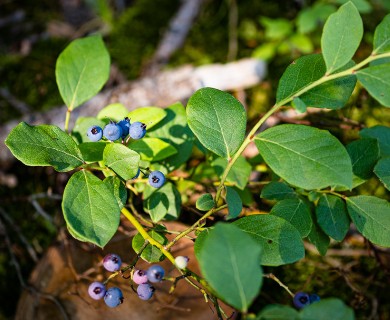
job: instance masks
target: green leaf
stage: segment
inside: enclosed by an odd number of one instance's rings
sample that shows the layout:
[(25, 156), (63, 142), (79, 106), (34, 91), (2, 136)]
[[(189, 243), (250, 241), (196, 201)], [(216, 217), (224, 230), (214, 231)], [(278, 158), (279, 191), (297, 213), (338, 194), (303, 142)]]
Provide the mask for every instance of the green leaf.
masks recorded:
[(291, 224), (284, 219), (277, 216), (267, 214), (265, 215), (254, 215), (241, 218), (234, 222), (233, 224), (245, 232), (262, 248), (261, 265), (272, 266), (276, 266), (293, 263), (303, 258), (305, 253), (302, 239), (297, 229)]
[(131, 179), (137, 174), (139, 166), (140, 156), (138, 153), (132, 150), (121, 144), (115, 143), (110, 143), (106, 145), (103, 154), (103, 158), (106, 166), (113, 170), (116, 174), (120, 176), (122, 179), (127, 180)]
[(197, 256), (203, 276), (219, 297), (226, 302), (242, 312), (246, 312), (248, 308), (258, 293), (262, 284), (262, 270), (260, 266), (260, 259), (261, 249), (247, 234), (234, 225), (230, 224), (217, 223), (214, 229), (210, 231), (204, 242), (203, 248)]
[(358, 11), (354, 5), (350, 2), (348, 2), (340, 7), (335, 13), (331, 14), (325, 23), (321, 40), (321, 46), (328, 74), (330, 74), (334, 71), (342, 67), (350, 61), (358, 48), (363, 35), (363, 24)]
[(390, 107), (390, 63), (387, 63), (368, 67), (358, 71), (356, 74), (358, 79), (369, 93), (374, 98), (384, 106), (386, 107)]
[(374, 172), (376, 175), (388, 190), (390, 190), (390, 157), (386, 157), (379, 160), (374, 169)]
[(373, 138), (377, 140), (379, 145), (380, 155), (381, 157), (390, 156), (390, 128), (385, 126), (378, 125), (370, 128), (366, 128), (360, 131), (359, 135), (363, 138)]
[(214, 207), (215, 203), (213, 198), (211, 194), (209, 193), (205, 193), (207, 194), (203, 194), (197, 199), (196, 203), (196, 207), (198, 210), (205, 211), (211, 210)]
[(265, 36), (267, 39), (276, 40), (280, 40), (284, 39), (290, 34), (291, 34), (293, 26), (292, 22), (286, 19), (271, 19), (267, 17), (263, 16), (260, 18), (260, 22), (265, 29)]
[(203, 250), (204, 246), (204, 243), (209, 234), (213, 228), (214, 227), (208, 227), (210, 228), (206, 228), (198, 234), (196, 240), (195, 239), (194, 251), (197, 258), (198, 260), (200, 256), (200, 252)]
[(127, 117), (129, 117), (131, 121), (131, 123), (136, 122), (141, 122), (145, 124), (146, 124), (147, 131), (148, 131), (156, 125), (166, 117), (166, 112), (164, 109), (157, 107), (149, 106), (147, 107), (143, 107), (135, 109), (128, 113)]
[(176, 149), (177, 153), (174, 155), (164, 159), (161, 163), (168, 168), (168, 171), (172, 171), (176, 169), (190, 158), (195, 138), (187, 123), (187, 118), (184, 106), (180, 103), (176, 103), (165, 109), (166, 113), (166, 117), (155, 126), (152, 131), (148, 131), (148, 136), (150, 137), (159, 138), (168, 143)]
[(331, 195), (324, 194), (320, 198), (318, 203), (316, 207), (316, 211), (317, 221), (320, 226), (325, 233), (334, 239), (338, 241), (342, 241), (349, 230), (350, 222), (346, 208), (344, 202), (338, 197)]
[(129, 144), (129, 148), (130, 148), (140, 154), (142, 160), (147, 161), (153, 162), (160, 161), (168, 157), (177, 153), (176, 149), (168, 143), (160, 139), (156, 138), (149, 138), (145, 137), (145, 138), (133, 141)]
[(266, 185), (265, 185), (261, 192), (261, 193), (260, 197), (263, 198), (271, 200), (275, 200), (292, 199), (297, 198), (297, 194), (295, 193), (294, 189), (290, 187), (286, 184), (282, 182), (279, 182), (273, 181)]
[(104, 142), (86, 142), (78, 145), (80, 151), (84, 160), (87, 162), (97, 162), (103, 160), (103, 155), (104, 149), (108, 143)]
[(181, 208), (181, 196), (175, 186), (171, 183), (167, 182), (160, 188), (155, 191), (148, 197), (144, 203), (144, 209), (150, 214), (152, 221), (156, 223), (165, 218), (175, 219), (179, 217)]
[(69, 109), (74, 109), (97, 94), (101, 89), (108, 79), (110, 67), (110, 57), (100, 36), (93, 36), (75, 40), (70, 43), (58, 57), (55, 71), (57, 84), (62, 98)]
[(307, 107), (304, 101), (298, 97), (294, 97), (293, 101), (292, 102), (292, 106), (296, 109), (298, 113), (305, 113), (307, 111)]
[[(232, 183), (240, 189), (243, 190), (246, 186), (248, 182), (252, 167), (243, 156), (239, 156), (237, 160), (232, 167), (227, 176), (226, 181)], [(212, 165), (219, 176), (223, 176), (222, 175), (228, 163), (227, 159), (222, 158), (218, 158), (212, 162)]]
[(237, 218), (240, 214), (243, 208), (242, 201), (238, 193), (231, 187), (226, 187), (226, 202), (228, 206), (228, 210), (229, 214), (226, 217), (227, 220)]
[[(149, 263), (153, 263), (161, 261), (164, 259), (164, 255), (159, 249), (149, 243), (144, 249), (141, 254), (141, 258)], [(135, 252), (139, 254), (145, 242), (145, 241), (141, 234), (137, 233), (132, 240), (132, 247)], [(148, 233), (151, 237), (159, 243), (163, 245), (167, 244), (168, 240), (164, 235), (151, 229)]]
[(245, 110), (241, 103), (228, 93), (212, 88), (202, 88), (193, 94), (187, 105), (187, 111), (188, 123), (191, 129), (202, 144), (211, 151), (224, 158), (229, 158), (237, 151), (244, 139), (246, 124), (246, 115)]
[(100, 247), (104, 247), (116, 232), (119, 225), (120, 215), (120, 209), (117, 201), (114, 195), (106, 185), (105, 183), (88, 171), (82, 170), (72, 175), (67, 184), (64, 191), (62, 203), (62, 208), (65, 220), (69, 228), (82, 238)]
[(350, 1), (352, 2), (360, 13), (365, 14), (369, 13), (372, 11), (372, 7), (370, 3), (366, 0), (337, 0), (336, 3), (340, 4), (344, 4)]
[(303, 34), (311, 32), (318, 28), (320, 22), (322, 26), (322, 24), (328, 17), (331, 14), (336, 10), (335, 6), (330, 4), (320, 3), (317, 2), (312, 6), (304, 9), (300, 11), (298, 15), (297, 22), (298, 32)]
[[(293, 63), (287, 68), (280, 80), (277, 91), (277, 102), (290, 98), (309, 85), (323, 77), (326, 71), (325, 63), (321, 54), (311, 54), (300, 58)], [(326, 82), (302, 94), (299, 98), (294, 97), (293, 104), (297, 104), (314, 107), (334, 109), (340, 109), (345, 105), (351, 95), (356, 83), (356, 76), (352, 75)], [(351, 61), (339, 71), (342, 71), (353, 66), (355, 64)]]
[(347, 198), (346, 197), (348, 212), (358, 231), (370, 241), (375, 244), (382, 246), (389, 247), (390, 245), (390, 204), (385, 200), (372, 196), (356, 196)]
[(374, 34), (373, 49), (373, 54), (377, 54), (384, 53), (390, 51), (390, 14), (389, 14), (384, 17), (384, 18), (381, 23), (377, 26)]
[(328, 249), (330, 241), (330, 239), (317, 224), (314, 220), (313, 223), (312, 227), (308, 236), (309, 241), (313, 244), (314, 244), (319, 253), (323, 256), (325, 255)]
[(262, 309), (260, 313), (256, 316), (255, 320), (298, 320), (299, 318), (299, 313), (294, 309), (288, 306), (282, 305), (268, 305), (263, 309)]
[(353, 310), (349, 307), (345, 305), (343, 301), (335, 298), (326, 298), (319, 301), (315, 303), (309, 305), (302, 309), (300, 313), (300, 320), (330, 320), (328, 319), (337, 320), (354, 320), (355, 318)]
[(106, 123), (93, 117), (79, 117), (76, 121), (75, 125), (71, 133), (74, 138), (80, 143), (88, 142), (92, 141), (88, 138), (87, 133), (88, 129), (93, 126), (100, 126), (103, 130), (106, 124)]
[(255, 138), (255, 143), (261, 155), (273, 171), (287, 182), (292, 185), (306, 189), (319, 189), (335, 185), (344, 186), (348, 188), (352, 188), (352, 167), (350, 158), (343, 145), (333, 136), (327, 131), (303, 125), (295, 125), (285, 124), (270, 128), (259, 134)]
[(47, 125), (31, 126), (24, 122), (20, 122), (16, 127), (12, 129), (5, 141), (5, 143), (15, 157), (27, 166), (53, 166), (56, 171), (63, 172), (69, 171), (83, 164), (84, 161), (75, 141), (67, 134), (58, 127), (51, 125)]
[(114, 103), (108, 105), (101, 110), (99, 112), (97, 116), (98, 119), (109, 119), (113, 121), (119, 122), (120, 121), (126, 117), (129, 111), (127, 109), (123, 104), (119, 103)]
[(360, 178), (366, 180), (370, 178), (373, 174), (373, 170), (376, 163), (379, 157), (379, 148), (377, 140), (370, 138), (360, 139), (352, 142), (346, 146), (347, 152), (348, 152), (352, 162), (353, 173)]
[(103, 181), (110, 191), (115, 197), (117, 201), (119, 208), (121, 209), (126, 205), (127, 201), (127, 189), (118, 177), (111, 176), (106, 178)]
[(310, 209), (306, 203), (300, 199), (286, 199), (278, 202), (272, 207), (270, 214), (280, 217), (291, 223), (299, 232), (302, 238), (307, 236), (311, 230), (312, 224)]

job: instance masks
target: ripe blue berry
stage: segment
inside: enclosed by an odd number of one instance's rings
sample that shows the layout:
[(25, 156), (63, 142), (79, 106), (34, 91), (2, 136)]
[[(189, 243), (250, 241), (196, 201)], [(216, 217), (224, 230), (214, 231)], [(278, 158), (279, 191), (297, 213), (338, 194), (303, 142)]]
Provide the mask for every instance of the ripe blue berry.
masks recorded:
[(161, 171), (157, 171), (157, 170), (151, 172), (148, 179), (150, 185), (155, 188), (159, 188), (163, 185), (165, 181), (165, 177), (164, 175)]
[(142, 284), (147, 283), (148, 279), (147, 276), (147, 272), (143, 270), (136, 270), (133, 275), (133, 279), (134, 283), (138, 284)]
[(147, 275), (148, 281), (153, 282), (151, 283), (161, 282), (164, 276), (165, 272), (165, 270), (159, 265), (152, 265), (147, 271)]
[(114, 123), (110, 123), (106, 125), (103, 131), (103, 134), (108, 140), (113, 141), (114, 141), (120, 138), (122, 134), (122, 130), (120, 126)]
[(115, 272), (119, 270), (121, 266), (122, 262), (120, 257), (118, 255), (114, 254), (109, 254), (105, 256), (103, 260), (103, 265), (106, 270), (111, 272)]
[(111, 308), (112, 308), (116, 307), (122, 303), (123, 303), (123, 296), (122, 292), (119, 288), (115, 287), (112, 287), (107, 290), (105, 295), (104, 298), (105, 304)]
[(129, 134), (130, 124), (130, 119), (127, 117), (124, 118), (124, 119), (118, 122), (118, 125), (121, 127), (122, 131), (122, 136), (121, 134), (122, 139), (127, 138), (125, 137)]
[(135, 122), (131, 124), (129, 132), (131, 138), (134, 139), (140, 139), (144, 137), (146, 133), (146, 125), (143, 123), (139, 122)]
[(137, 289), (137, 293), (140, 299), (144, 300), (148, 300), (152, 297), (155, 290), (155, 288), (151, 285), (147, 283), (143, 284), (140, 284)]
[(186, 256), (177, 256), (175, 259), (175, 263), (178, 268), (180, 269), (184, 269), (186, 268), (189, 261), (189, 258)]
[(293, 302), (296, 308), (300, 309), (310, 304), (310, 299), (308, 294), (303, 292), (300, 292), (296, 293), (293, 299)]
[(99, 282), (94, 282), (92, 283), (91, 283), (88, 289), (88, 293), (91, 298), (95, 300), (97, 300), (101, 299), (105, 296), (106, 290), (105, 286), (103, 283)]
[(98, 141), (102, 138), (103, 134), (103, 131), (101, 127), (97, 126), (91, 126), (87, 131), (87, 135), (90, 140), (94, 142)]
[(320, 297), (316, 294), (310, 294), (309, 296), (310, 304), (315, 302), (320, 301)]

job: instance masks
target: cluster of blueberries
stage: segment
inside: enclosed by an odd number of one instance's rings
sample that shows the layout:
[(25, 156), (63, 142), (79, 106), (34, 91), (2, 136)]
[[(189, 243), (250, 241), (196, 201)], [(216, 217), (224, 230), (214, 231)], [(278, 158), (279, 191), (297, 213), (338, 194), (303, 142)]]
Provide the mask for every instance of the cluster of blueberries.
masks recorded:
[(115, 141), (121, 138), (124, 139), (129, 135), (131, 138), (136, 140), (144, 137), (146, 133), (146, 124), (139, 122), (130, 123), (130, 119), (127, 117), (117, 123), (112, 121), (103, 128), (95, 125), (89, 128), (87, 132), (87, 135), (91, 141), (95, 142), (100, 140), (104, 137), (108, 140)]
[(293, 302), (294, 306), (299, 309), (301, 309), (308, 305), (309, 305), (320, 300), (320, 297), (316, 294), (310, 294), (303, 292), (298, 292), (294, 295)]
[[(139, 122), (133, 122), (131, 125), (129, 117), (125, 117), (124, 119), (116, 123), (112, 121), (104, 127), (104, 129), (96, 125), (90, 127), (87, 131), (87, 135), (91, 141), (96, 142), (100, 140), (104, 137), (110, 141), (115, 141), (121, 138), (123, 142), (128, 135), (132, 138), (136, 140), (144, 137), (146, 133), (146, 124)], [(160, 188), (165, 182), (165, 178), (164, 174), (160, 171), (158, 170), (150, 172), (148, 179), (150, 185), (155, 188)], [(141, 171), (139, 168), (137, 174), (131, 179), (137, 179)]]
[[(133, 282), (138, 285), (137, 292), (138, 297), (142, 300), (149, 300), (153, 295), (155, 288), (149, 283), (157, 283), (162, 281), (166, 271), (159, 265), (152, 265), (146, 270), (137, 270), (136, 268), (132, 276)], [(103, 298), (107, 306), (113, 308), (122, 304), (124, 299), (122, 291), (117, 287), (113, 287), (106, 289), (105, 283), (95, 281), (89, 285), (88, 292), (90, 297), (95, 300), (99, 300)], [(121, 258), (115, 254), (107, 254), (103, 260), (103, 266), (107, 271), (114, 272), (119, 271), (122, 264)], [(175, 260), (176, 265), (181, 269), (185, 269), (189, 260), (188, 257), (178, 256)]]

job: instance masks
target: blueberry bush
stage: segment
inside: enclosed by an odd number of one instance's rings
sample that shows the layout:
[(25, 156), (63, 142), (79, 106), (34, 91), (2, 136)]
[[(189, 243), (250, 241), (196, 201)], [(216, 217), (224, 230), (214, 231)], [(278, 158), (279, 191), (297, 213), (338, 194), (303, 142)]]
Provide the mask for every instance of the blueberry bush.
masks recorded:
[[(241, 103), (228, 93), (212, 88), (203, 88), (194, 93), (185, 107), (179, 102), (166, 108), (142, 107), (130, 112), (121, 104), (110, 104), (93, 117), (78, 118), (72, 131), (69, 127), (71, 112), (99, 92), (109, 77), (110, 58), (101, 37), (93, 36), (75, 40), (59, 55), (56, 66), (56, 77), (59, 90), (68, 110), (65, 116), (64, 130), (52, 125), (31, 126), (23, 121), (12, 130), (6, 140), (6, 144), (16, 158), (30, 166), (51, 166), (58, 172), (74, 171), (63, 193), (62, 208), (68, 231), (74, 238), (103, 248), (117, 231), (122, 214), (138, 232), (131, 242), (137, 256), (135, 260), (122, 265), (122, 258), (113, 253), (104, 258), (103, 266), (113, 274), (104, 282), (92, 282), (88, 291), (92, 299), (103, 299), (108, 307), (116, 307), (126, 300), (120, 288), (108, 286), (110, 280), (130, 269), (131, 285), (142, 301), (151, 299), (155, 290), (153, 282), (172, 281), (172, 291), (180, 279), (199, 289), (206, 301), (212, 301), (219, 319), (229, 318), (221, 306), (222, 301), (242, 313), (243, 317), (261, 319), (354, 319), (354, 311), (338, 298), (320, 298), (317, 294), (301, 292), (294, 294), (273, 275), (267, 275), (282, 285), (292, 297), (291, 305), (269, 305), (256, 315), (248, 313), (250, 306), (261, 290), (264, 276), (262, 266), (278, 266), (293, 263), (305, 257), (304, 240), (312, 243), (321, 255), (325, 255), (331, 239), (342, 242), (352, 224), (369, 242), (377, 246), (390, 247), (390, 203), (385, 199), (359, 193), (356, 188), (373, 177), (390, 190), (390, 128), (383, 125), (361, 129), (360, 138), (346, 145), (328, 131), (301, 124), (282, 124), (262, 130), (262, 126), (268, 118), (283, 108), (293, 108), (298, 112), (305, 112), (308, 107), (335, 110), (343, 109), (357, 85), (361, 86), (384, 107), (390, 107), (390, 14), (375, 29), (372, 54), (358, 62), (352, 60), (363, 36), (363, 24), (359, 13), (353, 2), (347, 2), (327, 18), (321, 38), (322, 53), (303, 56), (288, 66), (278, 84), (276, 102), (251, 128), (247, 128), (247, 114)], [(179, 190), (192, 189), (199, 184), (205, 192), (198, 197), (194, 210), (201, 214), (199, 220), (168, 242), (164, 221), (179, 218), (185, 198)], [(188, 257), (174, 257), (170, 251), (181, 239), (195, 233), (194, 250), (202, 274), (196, 273), (187, 267)], [(258, 197), (273, 205), (269, 213), (243, 210), (252, 183), (263, 186)], [(172, 279), (158, 263), (167, 258), (182, 276)], [(250, 175), (265, 166), (272, 179), (252, 181)], [(182, 174), (193, 152), (202, 155), (196, 168)], [(243, 152), (253, 142), (260, 154), (250, 159), (243, 157)], [(144, 215), (137, 213), (132, 203), (135, 197), (142, 198)], [(138, 259), (153, 263), (148, 270), (136, 270)], [(224, 215), (224, 221), (206, 225), (210, 216)]]

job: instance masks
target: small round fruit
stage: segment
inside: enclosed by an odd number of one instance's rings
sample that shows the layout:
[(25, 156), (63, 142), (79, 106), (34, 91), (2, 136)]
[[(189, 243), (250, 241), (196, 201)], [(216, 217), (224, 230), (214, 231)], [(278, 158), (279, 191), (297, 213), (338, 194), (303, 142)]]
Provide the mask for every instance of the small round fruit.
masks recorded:
[(103, 265), (106, 270), (111, 272), (115, 272), (119, 270), (121, 266), (122, 262), (120, 257), (118, 255), (114, 254), (108, 254), (104, 257), (103, 261)]
[(309, 296), (310, 304), (315, 302), (320, 301), (320, 297), (316, 294), (310, 294)]
[(165, 182), (165, 178), (164, 174), (160, 171), (155, 170), (157, 171), (152, 171), (149, 175), (149, 176), (148, 180), (150, 185), (155, 188), (160, 188)]
[(121, 136), (123, 140), (129, 133), (129, 130), (131, 125), (130, 123), (130, 119), (127, 117), (124, 118), (124, 119), (118, 122), (118, 124), (121, 128), (122, 130), (122, 134)]
[(119, 288), (115, 287), (112, 287), (107, 290), (104, 297), (104, 300), (107, 306), (108, 306), (111, 308), (117, 307), (119, 305), (123, 303), (123, 296), (122, 292)]
[(103, 283), (99, 282), (94, 282), (92, 283), (91, 283), (88, 289), (88, 293), (91, 298), (95, 300), (99, 300), (103, 298), (105, 296), (106, 290), (105, 286)]
[(122, 134), (122, 130), (120, 126), (114, 123), (110, 123), (106, 125), (103, 131), (103, 134), (108, 140), (113, 141), (114, 141), (120, 138)]
[(161, 282), (165, 274), (165, 270), (159, 265), (152, 265), (147, 271), (147, 275), (148, 281), (153, 282), (151, 283)]
[(131, 124), (129, 132), (131, 138), (134, 139), (140, 139), (144, 137), (146, 133), (146, 125), (143, 123), (139, 122), (135, 122)]
[(178, 268), (180, 269), (184, 269), (186, 268), (189, 261), (189, 258), (186, 256), (177, 256), (175, 259), (175, 263)]
[(155, 288), (151, 285), (147, 283), (143, 284), (140, 284), (137, 289), (137, 293), (139, 298), (143, 300), (148, 300), (152, 297), (155, 290)]
[(303, 292), (300, 292), (296, 293), (293, 299), (293, 302), (296, 308), (300, 309), (310, 304), (310, 301), (309, 294)]
[(147, 272), (144, 270), (136, 270), (133, 275), (133, 279), (134, 283), (139, 284), (143, 284), (147, 283), (148, 279), (147, 276)]
[(103, 135), (103, 131), (101, 127), (95, 125), (95, 126), (90, 127), (87, 131), (87, 135), (90, 140), (94, 142), (100, 141)]

